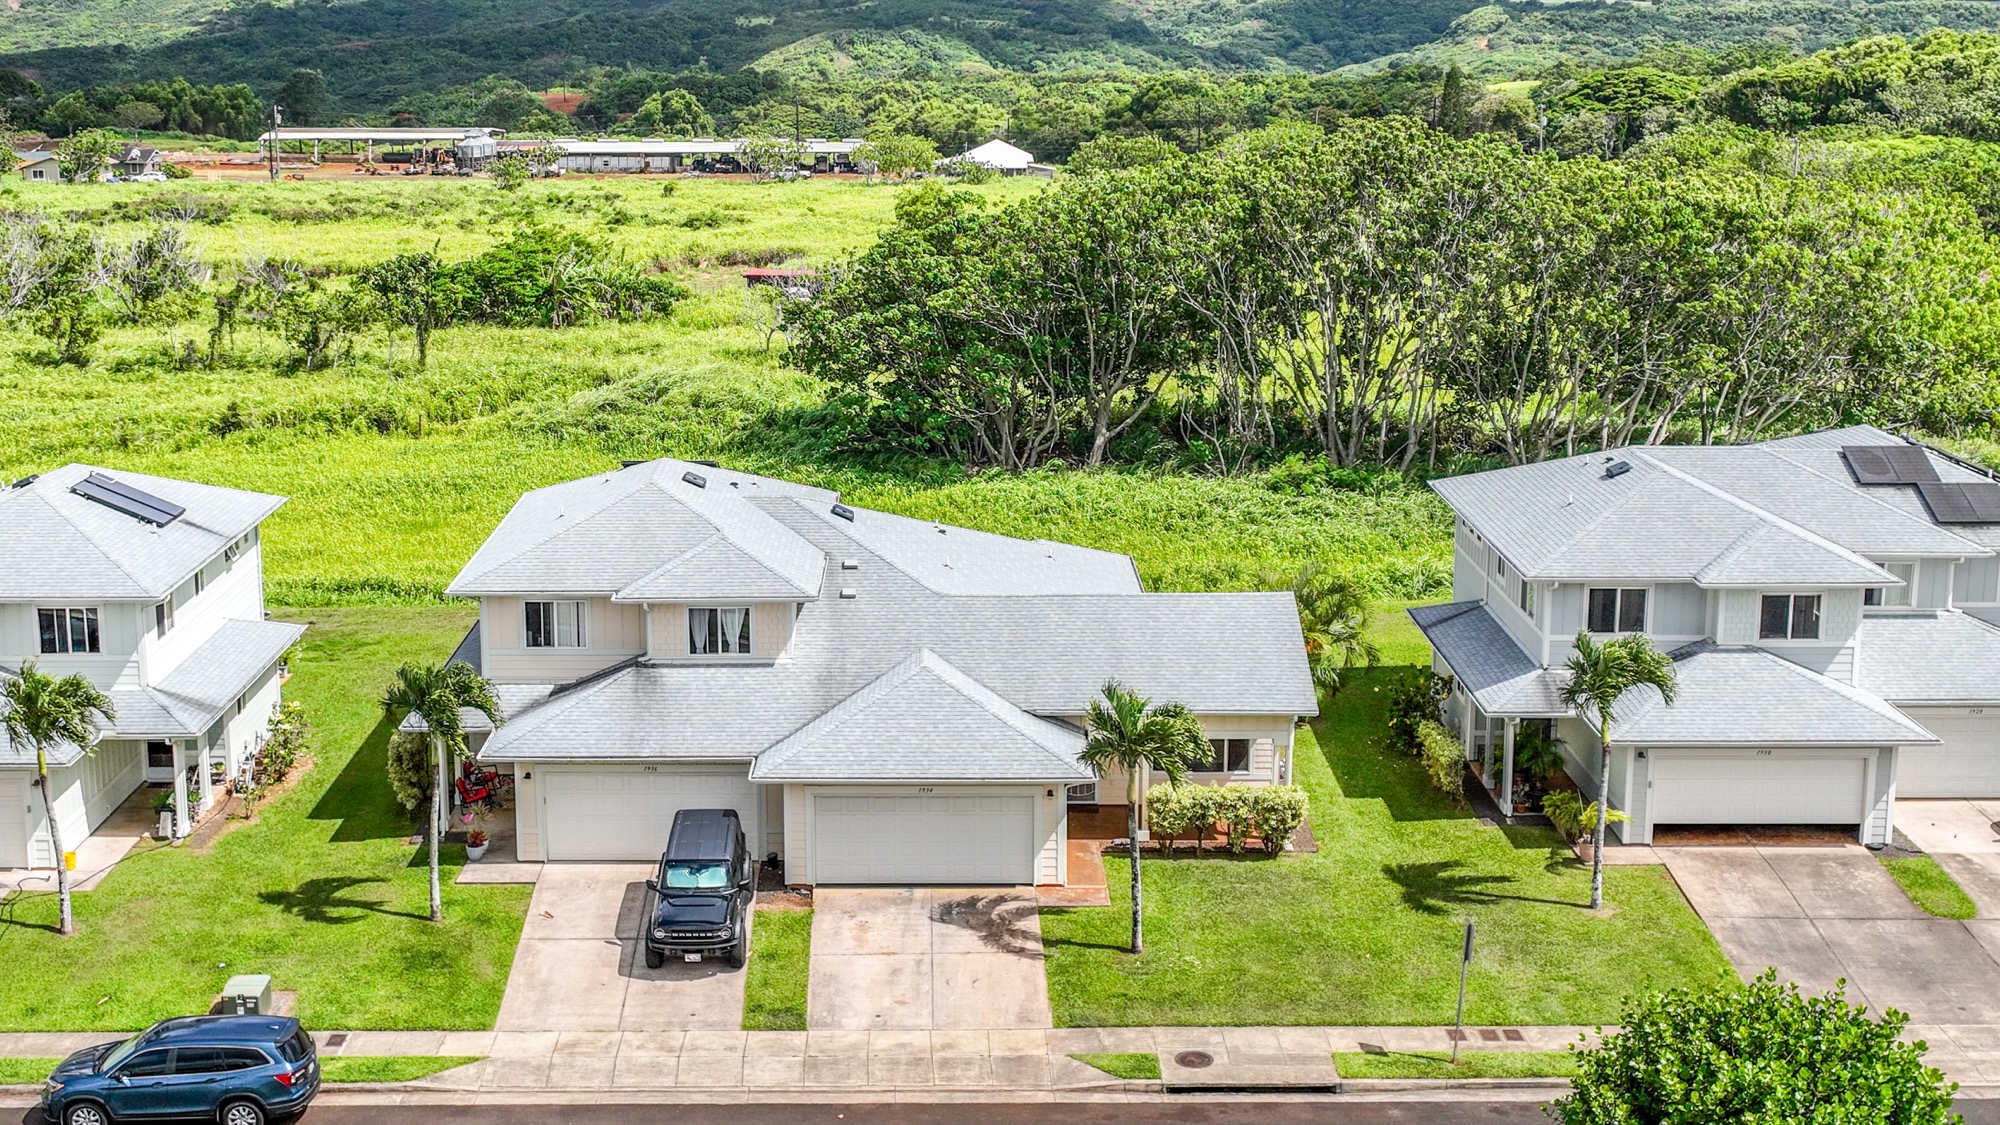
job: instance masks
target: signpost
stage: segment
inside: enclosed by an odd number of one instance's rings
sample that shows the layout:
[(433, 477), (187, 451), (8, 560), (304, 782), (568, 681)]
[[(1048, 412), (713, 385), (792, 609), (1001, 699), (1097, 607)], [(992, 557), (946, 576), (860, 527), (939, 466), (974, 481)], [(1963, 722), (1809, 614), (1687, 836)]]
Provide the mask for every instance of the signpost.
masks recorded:
[(1455, 1066), (1458, 1060), (1460, 1043), (1464, 1040), (1463, 1021), (1467, 976), (1474, 949), (1474, 922), (1469, 918), (1465, 924), (1455, 1028), (1452, 1039), (1452, 1052), (1451, 1063)]

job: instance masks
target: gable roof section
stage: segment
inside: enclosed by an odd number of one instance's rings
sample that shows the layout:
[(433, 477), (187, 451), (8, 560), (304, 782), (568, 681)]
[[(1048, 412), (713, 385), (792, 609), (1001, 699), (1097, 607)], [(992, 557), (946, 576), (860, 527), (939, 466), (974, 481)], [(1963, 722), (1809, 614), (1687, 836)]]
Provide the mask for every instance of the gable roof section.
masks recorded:
[[(1618, 743), (1680, 745), (1903, 745), (1936, 743), (1938, 739), (1878, 696), (1836, 681), (1760, 649), (1702, 642), (1674, 652), (1679, 693), (1670, 707), (1653, 687), (1635, 688), (1620, 700), (1614, 712), (1613, 737)], [(1593, 716), (1583, 717), (1595, 727)]]
[(995, 781), (1078, 782), (1091, 780), (1096, 774), (1078, 760), (1085, 739), (1075, 728), (1026, 713), (925, 648), (920, 650), (761, 754), (749, 774), (757, 782), (876, 781)]
[(1873, 612), (1863, 615), (1856, 640), (1855, 685), (1895, 703), (1990, 703), (2000, 699), (2000, 628), (1960, 612), (1919, 610), (1889, 613)]
[[(283, 497), (73, 463), (43, 474), (24, 486), (0, 489), (0, 601), (67, 599), (152, 601), (164, 598), (231, 543), (251, 531), (285, 502)], [(161, 528), (69, 491), (91, 473), (99, 473), (187, 509), (183, 515)]]
[(1411, 608), (1407, 612), (1451, 670), (1455, 679), (1489, 715), (1523, 717), (1565, 716), (1572, 712), (1559, 697), (1565, 678), (1560, 672), (1544, 669), (1523, 651), (1479, 602), (1471, 601)]

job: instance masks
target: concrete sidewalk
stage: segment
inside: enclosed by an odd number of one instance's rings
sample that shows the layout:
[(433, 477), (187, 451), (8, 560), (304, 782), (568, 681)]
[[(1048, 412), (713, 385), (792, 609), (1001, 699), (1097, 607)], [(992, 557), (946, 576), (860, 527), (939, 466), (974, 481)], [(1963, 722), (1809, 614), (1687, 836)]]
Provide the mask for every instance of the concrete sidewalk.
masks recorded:
[[(1083, 1053), (1210, 1053), (1219, 1064), (1285, 1065), (1286, 1060), (1322, 1064), (1333, 1051), (1448, 1051), (1449, 1029), (1434, 1027), (1340, 1027), (1181, 1028), (1176, 1027), (966, 1031), (869, 1030), (750, 1032), (322, 1032), (315, 1034), (326, 1057), (481, 1056), (479, 1061), (412, 1083), (413, 1088), (459, 1091), (788, 1090), (1058, 1091), (1118, 1084), (1118, 1080), (1068, 1056)], [(1468, 1050), (1559, 1051), (1592, 1029), (1577, 1027), (1468, 1028)], [(0, 1033), (0, 1057), (57, 1057), (117, 1037), (111, 1033)]]

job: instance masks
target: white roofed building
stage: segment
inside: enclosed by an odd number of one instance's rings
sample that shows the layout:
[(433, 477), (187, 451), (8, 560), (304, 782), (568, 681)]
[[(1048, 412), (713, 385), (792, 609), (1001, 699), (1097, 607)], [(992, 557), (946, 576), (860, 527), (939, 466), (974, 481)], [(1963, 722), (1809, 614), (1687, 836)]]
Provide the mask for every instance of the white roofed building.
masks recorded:
[(959, 161), (981, 165), (1007, 175), (1026, 174), (1035, 161), (1032, 154), (1003, 140), (996, 138), (968, 150), (957, 157)]

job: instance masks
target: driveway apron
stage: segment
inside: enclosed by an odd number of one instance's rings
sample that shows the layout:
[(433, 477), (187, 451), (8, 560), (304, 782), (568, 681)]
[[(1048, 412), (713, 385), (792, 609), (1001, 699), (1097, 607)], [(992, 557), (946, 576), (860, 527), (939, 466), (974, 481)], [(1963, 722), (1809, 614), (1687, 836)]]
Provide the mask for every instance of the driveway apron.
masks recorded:
[(639, 940), (642, 918), (651, 898), (643, 883), (656, 869), (650, 864), (551, 864), (546, 866), (534, 892), (495, 1028), (501, 1031), (604, 1032), (634, 1031), (741, 1030), (746, 974), (718, 959), (689, 964), (672, 960), (658, 970), (645, 967)]
[(1032, 891), (1007, 888), (820, 888), (815, 891), (807, 1023), (812, 1030), (1040, 1029), (1052, 1026), (1043, 962), (1037, 898)]

